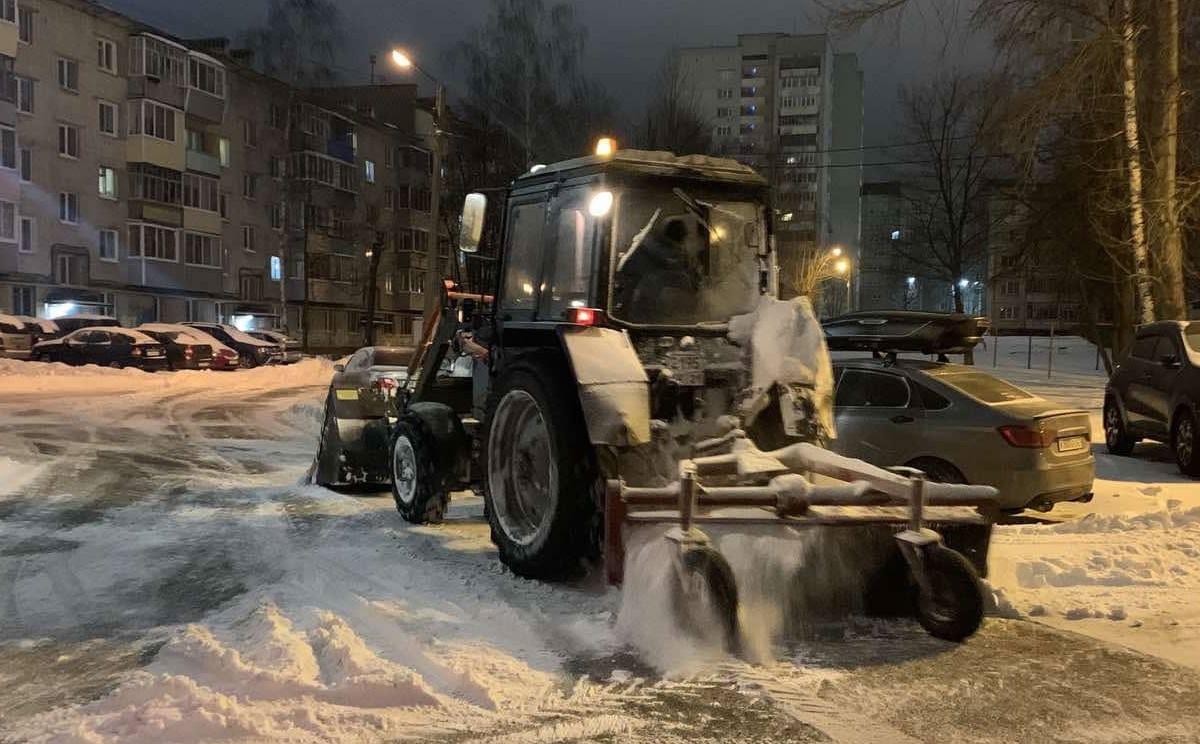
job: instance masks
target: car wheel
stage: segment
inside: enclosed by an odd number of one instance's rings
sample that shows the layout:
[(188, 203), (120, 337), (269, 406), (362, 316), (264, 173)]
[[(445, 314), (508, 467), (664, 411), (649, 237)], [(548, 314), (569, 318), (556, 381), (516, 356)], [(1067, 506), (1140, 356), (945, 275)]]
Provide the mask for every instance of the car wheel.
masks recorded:
[(929, 481), (940, 483), (955, 484), (967, 484), (967, 479), (955, 466), (948, 462), (937, 458), (918, 458), (906, 464), (910, 467), (923, 471)]
[(257, 360), (253, 354), (246, 355), (243, 355), (241, 368), (245, 369), (252, 369), (258, 366)]
[(1182, 473), (1194, 477), (1200, 477), (1200, 443), (1196, 440), (1200, 432), (1200, 424), (1195, 413), (1186, 409), (1181, 409), (1176, 415), (1172, 430), (1171, 445), (1179, 468)]
[(35, 354), (32, 358), (34, 362), (48, 363), (50, 360), (48, 356), (44, 354)]
[(446, 487), (444, 473), (440, 473), (435, 440), (420, 418), (409, 415), (401, 418), (394, 428), (390, 447), (391, 461), (392, 491), (398, 512), (406, 520), (415, 524), (442, 523), (449, 501), (449, 494)]
[(1107, 400), (1104, 407), (1103, 419), (1106, 447), (1109, 453), (1119, 456), (1127, 456), (1132, 453), (1137, 440), (1128, 434), (1119, 407), (1111, 400)]
[(113, 361), (108, 364), (109, 368), (117, 369), (121, 369), (124, 367), (124, 363), (120, 361)]
[(336, 419), (331, 397), (326, 400), (324, 417), (315, 464), (313, 482), (318, 485), (326, 486), (339, 484), (342, 480), (341, 446), (337, 428)]
[(544, 366), (521, 365), (506, 373), (489, 400), (483, 435), (484, 496), (493, 540), (504, 563), (517, 574), (528, 578), (557, 579), (577, 573), (582, 559), (589, 554), (589, 529), (601, 486), (595, 455), (578, 411), (574, 390), (565, 384), (566, 373), (551, 363)]
[(979, 628), (984, 614), (983, 592), (978, 576), (970, 562), (958, 552), (937, 544), (924, 551), (921, 556), (921, 569), (925, 575), (928, 588), (917, 587), (916, 608), (917, 616), (922, 627), (934, 637), (953, 642), (963, 641)]

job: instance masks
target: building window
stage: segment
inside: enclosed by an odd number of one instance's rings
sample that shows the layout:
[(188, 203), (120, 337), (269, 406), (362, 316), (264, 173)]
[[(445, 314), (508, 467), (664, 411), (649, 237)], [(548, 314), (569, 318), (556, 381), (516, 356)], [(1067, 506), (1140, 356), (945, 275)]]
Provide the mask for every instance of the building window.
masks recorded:
[(282, 205), (275, 203), (267, 205), (268, 216), (271, 228), (275, 230), (283, 230), (283, 224)]
[(245, 147), (254, 148), (257, 144), (257, 137), (255, 124), (252, 120), (243, 118), (242, 122), (243, 142)]
[(183, 197), (183, 206), (215, 213), (219, 211), (218, 196), (218, 183), (217, 179), (190, 173), (184, 173), (182, 177)]
[(145, 163), (135, 163), (130, 165), (131, 199), (156, 202), (171, 205), (181, 205), (182, 176), (180, 172)]
[(734, 98), (734, 89), (730, 88), (725, 88), (717, 90), (717, 95), (718, 99), (725, 99), (729, 100)]
[(0, 0), (0, 19), (7, 21), (11, 23), (16, 23), (16, 0)]
[(218, 66), (192, 56), (189, 60), (189, 72), (188, 79), (190, 87), (220, 98), (225, 98), (225, 70)]
[(27, 148), (23, 148), (19, 150), (20, 158), (20, 181), (28, 183), (32, 181), (32, 150)]
[(364, 166), (365, 168), (365, 178), (367, 183), (375, 184), (375, 163), (371, 160), (365, 160)]
[(248, 252), (255, 252), (255, 242), (254, 227), (249, 225), (242, 225), (242, 239), (243, 249)]
[(8, 127), (0, 127), (0, 167), (16, 170), (18, 164), (17, 159), (16, 134), (15, 129)]
[(100, 229), (98, 235), (98, 255), (101, 261), (116, 261), (118, 258), (118, 234), (116, 230), (108, 229)]
[(71, 192), (60, 192), (59, 197), (59, 218), (61, 222), (68, 224), (77, 224), (79, 220), (79, 208), (78, 195)]
[(141, 35), (133, 38), (131, 42), (129, 59), (131, 76), (147, 76), (169, 84), (180, 86), (185, 85), (185, 53), (182, 47), (149, 35)]
[(113, 168), (101, 165), (98, 169), (98, 193), (102, 198), (113, 199), (117, 199), (117, 193), (116, 172)]
[(247, 300), (261, 300), (263, 292), (263, 284), (261, 275), (253, 274), (245, 274), (240, 277), (240, 286), (242, 299)]
[(17, 106), (18, 111), (28, 114), (34, 113), (35, 108), (34, 104), (35, 96), (35, 81), (28, 78), (16, 76)]
[(74, 92), (78, 92), (79, 80), (79, 66), (77, 61), (64, 58), (57, 59), (58, 83), (62, 89)]
[(6, 201), (0, 201), (0, 240), (7, 242), (17, 242), (17, 207), (14, 202)]
[(128, 252), (130, 257), (140, 257), (173, 262), (178, 261), (178, 230), (147, 224), (136, 224), (129, 225), (129, 237)]
[(1000, 283), (1000, 295), (1006, 297), (1016, 297), (1020, 292), (1020, 284), (1019, 280), (1005, 280)]
[(727, 137), (732, 135), (732, 127), (727, 125), (725, 126), (719, 126), (715, 128), (716, 135), (719, 137)]
[(27, 7), (20, 7), (18, 13), (19, 39), (22, 43), (31, 44), (33, 41), (33, 35), (34, 15), (32, 9)]
[(105, 101), (98, 101), (98, 128), (101, 133), (111, 136), (117, 136), (118, 126), (118, 110), (116, 104)]
[(146, 99), (130, 101), (129, 135), (145, 135), (172, 142), (176, 142), (175, 110), (171, 108)]
[(282, 281), (282, 261), (280, 256), (271, 256), (269, 264), (270, 276), (271, 281)]
[(431, 212), (431, 207), (432, 201), (430, 188), (413, 188), (411, 198), (412, 200), (411, 207), (421, 212), (427, 213)]
[(60, 124), (58, 127), (58, 153), (62, 156), (73, 158), (78, 158), (79, 154), (79, 129), (71, 125), (64, 125)]
[(1018, 318), (1017, 308), (1012, 306), (1000, 306), (998, 309), (998, 317), (1002, 320), (1017, 320)]
[(222, 219), (228, 220), (228, 198), (229, 194), (225, 192), (220, 192), (218, 200), (218, 211)]
[(116, 46), (114, 42), (110, 40), (102, 38), (97, 38), (97, 65), (100, 70), (110, 73), (116, 74)]
[(243, 175), (243, 186), (242, 193), (244, 198), (249, 199), (255, 198), (256, 188), (256, 175), (247, 173)]
[(394, 147), (389, 146), (385, 148), (385, 168), (393, 168), (395, 164), (395, 155), (396, 151)]
[(269, 125), (273, 128), (281, 130), (286, 128), (287, 121), (286, 108), (278, 104), (271, 104), (269, 108)]
[(34, 218), (26, 216), (19, 217), (20, 229), (20, 240), (18, 246), (19, 252), (26, 253), (32, 253), (34, 249), (35, 239), (35, 222)]
[(231, 162), (230, 155), (231, 146), (228, 138), (223, 137), (219, 139), (218, 146), (218, 152), (220, 165), (223, 167), (229, 167)]
[(286, 159), (282, 156), (272, 156), (269, 162), (271, 178), (282, 178), (286, 176)]
[(186, 232), (184, 236), (185, 248), (185, 262), (190, 265), (217, 268), (221, 268), (221, 246), (220, 237), (191, 232)]
[(723, 118), (732, 116), (732, 107), (717, 107), (717, 118)]

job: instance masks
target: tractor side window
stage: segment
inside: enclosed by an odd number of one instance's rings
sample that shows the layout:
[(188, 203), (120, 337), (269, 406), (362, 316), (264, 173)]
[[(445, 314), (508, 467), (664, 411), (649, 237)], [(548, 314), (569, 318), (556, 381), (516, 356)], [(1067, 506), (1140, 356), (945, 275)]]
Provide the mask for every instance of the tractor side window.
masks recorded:
[(590, 296), (590, 281), (596, 237), (596, 218), (589, 215), (588, 202), (591, 192), (584, 188), (575, 188), (561, 192), (555, 225), (556, 234), (548, 281), (542, 303), (541, 316), (558, 320), (569, 307), (586, 307)]
[(539, 281), (542, 255), (542, 233), (545, 221), (546, 204), (542, 202), (516, 205), (512, 210), (502, 302), (503, 310), (533, 310), (535, 306), (537, 285)]

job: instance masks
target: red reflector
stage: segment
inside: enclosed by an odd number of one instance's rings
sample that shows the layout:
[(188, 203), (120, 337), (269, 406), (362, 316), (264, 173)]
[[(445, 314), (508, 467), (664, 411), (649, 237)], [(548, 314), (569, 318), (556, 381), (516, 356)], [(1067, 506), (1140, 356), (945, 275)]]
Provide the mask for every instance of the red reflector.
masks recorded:
[(579, 325), (588, 326), (594, 326), (597, 320), (597, 310), (590, 308), (571, 308), (567, 310), (566, 315), (568, 322)]
[(189, 346), (190, 347), (185, 347), (184, 354), (189, 357), (193, 356), (194, 352), (193, 348)]
[(381, 389), (389, 389), (396, 388), (398, 384), (395, 379), (387, 378), (377, 378), (372, 383), (373, 387)]
[(1043, 448), (1051, 446), (1056, 438), (1056, 431), (1044, 431), (1037, 428), (1016, 425), (999, 427), (998, 431), (1010, 446), (1025, 448)]

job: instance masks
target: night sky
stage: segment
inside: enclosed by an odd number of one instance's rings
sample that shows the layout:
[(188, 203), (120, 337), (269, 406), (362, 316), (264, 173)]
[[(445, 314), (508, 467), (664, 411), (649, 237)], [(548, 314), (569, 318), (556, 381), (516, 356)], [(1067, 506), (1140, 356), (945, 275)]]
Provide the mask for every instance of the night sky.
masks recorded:
[[(625, 117), (638, 116), (647, 100), (664, 55), (671, 47), (732, 44), (737, 32), (819, 32), (823, 29), (822, 12), (809, 0), (569, 0), (589, 30), (588, 63), (591, 73), (618, 96)], [(896, 124), (896, 100), (900, 85), (920, 80), (957, 61), (986, 62), (990, 50), (985, 39), (966, 37), (959, 22), (951, 47), (945, 47), (946, 28), (956, 22), (935, 17), (920, 7), (907, 13), (900, 24), (874, 28), (840, 40), (835, 48), (857, 52), (866, 77), (866, 145), (881, 144), (905, 139)], [(447, 81), (453, 99), (454, 72), (442, 55), (470, 26), (482, 22), (488, 7), (486, 0), (339, 0), (347, 23), (347, 50), (338, 61), (348, 82), (366, 82), (369, 50), (386, 50), (398, 45), (410, 50), (427, 70)], [(261, 20), (267, 4), (264, 0), (105, 0), (109, 6), (180, 36), (229, 36)], [(963, 0), (918, 0), (949, 5)], [(864, 159), (869, 163), (879, 152), (868, 151)], [(380, 71), (391, 74), (381, 63)]]

